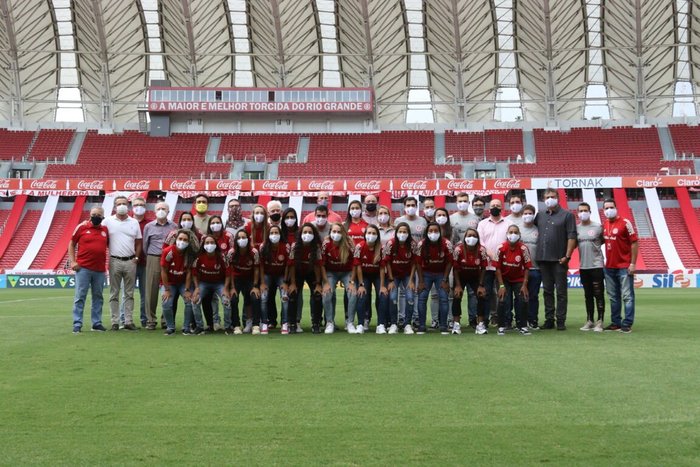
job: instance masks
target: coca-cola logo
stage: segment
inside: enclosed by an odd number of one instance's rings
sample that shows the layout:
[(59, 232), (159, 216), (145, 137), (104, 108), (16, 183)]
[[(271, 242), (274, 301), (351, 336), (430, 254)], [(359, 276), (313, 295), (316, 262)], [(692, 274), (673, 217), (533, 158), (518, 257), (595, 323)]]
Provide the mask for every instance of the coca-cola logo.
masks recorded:
[(58, 188), (58, 184), (57, 180), (32, 180), (30, 187), (32, 189), (55, 190)]
[(310, 181), (308, 187), (309, 190), (327, 190), (325, 191), (331, 190), (331, 191), (335, 189), (335, 182), (333, 181)]
[(104, 181), (100, 180), (93, 180), (91, 181), (81, 180), (77, 183), (76, 188), (80, 190), (102, 190), (104, 187)]
[(175, 181), (177, 180), (170, 182), (170, 190), (196, 190), (196, 183), (194, 180), (180, 181)]
[(521, 179), (497, 179), (494, 184), (494, 188), (507, 189), (519, 189), (521, 186)]
[(216, 183), (215, 190), (232, 190), (236, 191), (241, 190), (243, 185), (242, 181), (238, 180), (221, 180)]
[(124, 182), (124, 190), (149, 190), (151, 184), (149, 180), (142, 180), (136, 181), (128, 180)]
[(267, 180), (263, 182), (261, 189), (264, 190), (288, 190), (289, 186), (289, 182), (281, 180)]
[(354, 183), (354, 190), (369, 190), (376, 191), (380, 190), (381, 182), (378, 180), (361, 180)]
[(426, 190), (427, 188), (427, 181), (425, 180), (413, 181), (405, 181), (407, 180), (401, 182), (400, 188), (403, 190)]
[(447, 184), (447, 190), (469, 190), (473, 189), (474, 184), (474, 180), (450, 180)]
[(2, 190), (9, 189), (10, 187), (10, 180), (8, 179), (0, 179), (0, 189), (4, 189)]

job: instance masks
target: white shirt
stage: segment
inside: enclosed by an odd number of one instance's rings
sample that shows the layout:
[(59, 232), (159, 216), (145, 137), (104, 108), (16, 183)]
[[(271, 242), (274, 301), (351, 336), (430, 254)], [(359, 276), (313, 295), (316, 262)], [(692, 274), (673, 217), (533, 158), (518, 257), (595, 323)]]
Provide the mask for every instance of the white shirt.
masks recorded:
[(123, 220), (118, 219), (116, 215), (103, 219), (102, 225), (107, 227), (109, 235), (109, 256), (128, 257), (135, 255), (135, 239), (142, 239), (142, 235), (139, 223), (136, 219), (129, 217)]

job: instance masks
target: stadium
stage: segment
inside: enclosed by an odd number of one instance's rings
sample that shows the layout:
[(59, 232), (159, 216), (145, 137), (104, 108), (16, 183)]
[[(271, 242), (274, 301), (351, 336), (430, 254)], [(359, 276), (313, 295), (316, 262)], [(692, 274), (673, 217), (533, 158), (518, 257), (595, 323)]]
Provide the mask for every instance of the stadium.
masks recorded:
[[(2, 464), (532, 464), (695, 465), (698, 461), (697, 303), (700, 298), (700, 67), (696, 0), (0, 0), (0, 322), (7, 332), (0, 342)], [(512, 197), (545, 213), (547, 193), (554, 192), (560, 209), (576, 218), (582, 204), (591, 207), (591, 221), (605, 224), (608, 199), (636, 233), (636, 319), (633, 333), (578, 332), (587, 317), (581, 276), (586, 264), (577, 247), (567, 254), (568, 329), (533, 331), (531, 336), (476, 336), (464, 319), (461, 335), (428, 330), (424, 336), (377, 336), (378, 316), (369, 317), (365, 336), (312, 334), (313, 290), (303, 290), (302, 335), (286, 336), (272, 326), (265, 337), (214, 332), (186, 339), (144, 329), (135, 331), (70, 333), (77, 274), (72, 251), (77, 227), (88, 225), (96, 207), (116, 216), (119, 198), (145, 201), (145, 221), (155, 221), (160, 202), (168, 205), (167, 219), (180, 227), (183, 214), (197, 217), (198, 197), (206, 195), (208, 214), (227, 224), (232, 201), (247, 219), (277, 200), (301, 219), (318, 214), (319, 194), (328, 194), (327, 209), (351, 220), (350, 206), (372, 195), (394, 220), (405, 215), (405, 201), (416, 197), (420, 217), (428, 201), (451, 214), (459, 211), (459, 196), (490, 202), (501, 203), (504, 217), (512, 214)], [(108, 329), (110, 284), (104, 283), (103, 319)], [(144, 299), (137, 286), (133, 314)]]

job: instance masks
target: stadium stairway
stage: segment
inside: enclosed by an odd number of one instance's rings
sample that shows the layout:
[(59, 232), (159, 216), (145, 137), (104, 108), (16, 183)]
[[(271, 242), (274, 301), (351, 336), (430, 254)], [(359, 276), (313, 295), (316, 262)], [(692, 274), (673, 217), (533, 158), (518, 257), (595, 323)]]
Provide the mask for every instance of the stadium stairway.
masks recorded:
[(691, 269), (696, 269), (700, 268), (700, 256), (696, 250), (695, 246), (692, 241), (687, 241), (692, 238), (685, 223), (683, 214), (680, 208), (664, 208), (663, 213), (676, 250), (683, 263), (684, 268)]
[(11, 236), (9, 236), (9, 245), (0, 260), (0, 270), (12, 270), (24, 253), (33, 235), (42, 213), (42, 210), (27, 210), (19, 225)]
[(700, 256), (700, 209), (694, 211), (687, 188), (683, 187), (677, 187), (675, 191), (686, 228), (690, 235), (689, 237), (695, 249), (696, 253)]
[(8, 248), (14, 238), (14, 234), (21, 220), (28, 197), (27, 195), (20, 195), (15, 197), (15, 200), (13, 206), (4, 222), (4, 226), (0, 238), (0, 269), (2, 266), (2, 261), (4, 258)]
[(86, 200), (85, 196), (78, 196), (75, 201), (71, 211), (57, 211), (53, 221), (52, 226), (42, 248), (32, 264), (32, 269), (56, 269), (60, 264), (62, 259), (65, 257), (73, 232), (83, 216), (83, 210)]

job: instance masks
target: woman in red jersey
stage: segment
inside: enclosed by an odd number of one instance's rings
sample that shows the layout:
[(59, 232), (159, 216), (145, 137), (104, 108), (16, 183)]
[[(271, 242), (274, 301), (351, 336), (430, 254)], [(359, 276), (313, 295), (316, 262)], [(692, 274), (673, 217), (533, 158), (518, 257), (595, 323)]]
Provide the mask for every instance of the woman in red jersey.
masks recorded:
[[(389, 301), (384, 313), (380, 310), (379, 322), (390, 323), (388, 334), (396, 334), (398, 330), (398, 305), (399, 289), (405, 290), (406, 300), (406, 309), (412, 311), (414, 307), (414, 300), (415, 284), (413, 280), (416, 270), (415, 260), (416, 256), (416, 246), (411, 234), (410, 227), (406, 222), (401, 222), (396, 226), (395, 237), (388, 240), (382, 251), (381, 266), (386, 269), (380, 269), (380, 273), (383, 277), (379, 294), (388, 295)], [(408, 321), (404, 327), (404, 334), (414, 334), (412, 327)]]
[(173, 304), (181, 296), (185, 304), (185, 317), (192, 316), (191, 290), (191, 268), (197, 256), (198, 251), (195, 234), (191, 231), (181, 229), (177, 232), (174, 245), (166, 246), (163, 250), (160, 263), (161, 267), (161, 282), (163, 286), (162, 303), (163, 313), (166, 320), (166, 335), (170, 336), (175, 333), (175, 320), (173, 312)]
[[(193, 334), (200, 334), (203, 330), (201, 311), (203, 311), (209, 329), (213, 328), (213, 316), (212, 301), (216, 296), (222, 301), (224, 308), (224, 316), (230, 316), (230, 312), (225, 312), (229, 302), (224, 295), (224, 289), (226, 274), (226, 263), (223, 253), (216, 238), (209, 234), (205, 234), (201, 240), (202, 248), (192, 268), (192, 276), (195, 287), (192, 298), (196, 327)], [(190, 333), (186, 315), (186, 321), (183, 334)]]
[(297, 211), (293, 208), (289, 207), (284, 210), (282, 217), (282, 222), (281, 227), (282, 241), (290, 245), (296, 241), (297, 233), (299, 229), (298, 218)]
[[(343, 224), (333, 223), (330, 227), (330, 236), (323, 241), (322, 248), (322, 258), (323, 262), (322, 275), (324, 285), (323, 294), (323, 302), (326, 324), (325, 334), (332, 334), (335, 329), (335, 307), (333, 303), (333, 298), (338, 282), (342, 283), (348, 296), (348, 316), (354, 316), (357, 298), (355, 285), (353, 279), (354, 245)], [(345, 323), (349, 334), (355, 332), (354, 323)]]
[(252, 213), (252, 219), (250, 223), (245, 226), (245, 229), (248, 233), (251, 240), (251, 247), (257, 249), (261, 246), (267, 236), (268, 222), (268, 217), (266, 208), (261, 205), (254, 205)]
[(461, 334), (461, 304), (464, 291), (467, 290), (467, 307), (471, 296), (475, 296), (477, 300), (477, 317), (476, 334), (481, 335), (488, 333), (485, 323), (486, 313), (486, 307), (484, 281), (485, 268), (489, 263), (488, 253), (484, 247), (480, 244), (478, 231), (472, 228), (468, 228), (462, 241), (454, 246), (453, 255), (454, 294), (453, 303), (453, 334)]
[[(364, 240), (355, 246), (354, 255), (354, 279), (358, 286), (357, 292), (358, 298), (357, 305), (358, 325), (355, 332), (361, 334), (365, 332), (367, 324), (371, 318), (371, 292), (374, 287), (375, 299), (378, 309), (386, 308), (387, 294), (381, 294), (381, 248), (380, 233), (378, 227), (374, 225), (370, 225), (366, 228)], [(386, 334), (386, 319), (378, 321), (376, 334)], [(352, 324), (353, 319), (349, 314), (348, 319)], [(370, 314), (366, 315), (369, 310)]]
[(364, 239), (364, 233), (368, 224), (362, 217), (362, 202), (355, 200), (349, 203), (348, 210), (344, 226), (347, 231), (348, 236), (350, 237), (355, 245)]
[(268, 301), (274, 301), (276, 293), (279, 289), (282, 307), (282, 323), (281, 334), (289, 334), (287, 271), (291, 246), (283, 241), (282, 230), (281, 226), (270, 226), (267, 240), (263, 244), (260, 251), (261, 272), (260, 277), (264, 279), (261, 282), (261, 313), (262, 317), (261, 334), (268, 334)]
[(418, 283), (418, 306), (419, 324), (418, 335), (426, 332), (426, 325), (427, 302), (430, 290), (434, 285), (438, 293), (439, 306), (438, 315), (440, 332), (444, 335), (448, 334), (447, 320), (449, 293), (450, 288), (449, 279), (453, 258), (453, 250), (450, 241), (441, 234), (440, 224), (433, 222), (428, 224), (424, 237), (418, 247), (417, 269)]
[(225, 293), (231, 304), (230, 309), (233, 318), (224, 322), (229, 322), (234, 326), (226, 329), (226, 334), (238, 334), (234, 328), (240, 324), (238, 305), (241, 298), (245, 296), (250, 296), (252, 308), (252, 334), (256, 335), (260, 334), (260, 276), (261, 270), (258, 250), (252, 246), (249, 234), (245, 229), (236, 233), (235, 249), (229, 252), (227, 259), (229, 264), (225, 285)]
[(530, 335), (527, 325), (528, 303), (528, 272), (532, 265), (528, 248), (520, 239), (520, 228), (516, 225), (511, 225), (507, 231), (507, 240), (499, 247), (495, 263), (497, 280), (499, 285), (498, 296), (498, 317), (499, 325), (498, 332), (499, 336), (505, 335), (506, 313), (514, 302), (514, 306), (518, 331), (523, 335)]
[[(289, 294), (290, 300), (288, 308), (288, 322), (293, 323), (299, 321), (296, 316), (297, 305), (302, 293), (304, 282), (309, 286), (311, 301), (311, 308), (312, 330), (314, 334), (320, 333), (320, 327), (322, 311), (322, 273), (321, 242), (319, 234), (314, 225), (310, 223), (304, 223), (299, 230), (296, 241), (291, 248), (288, 265), (289, 287)], [(290, 327), (290, 333), (295, 331)]]

